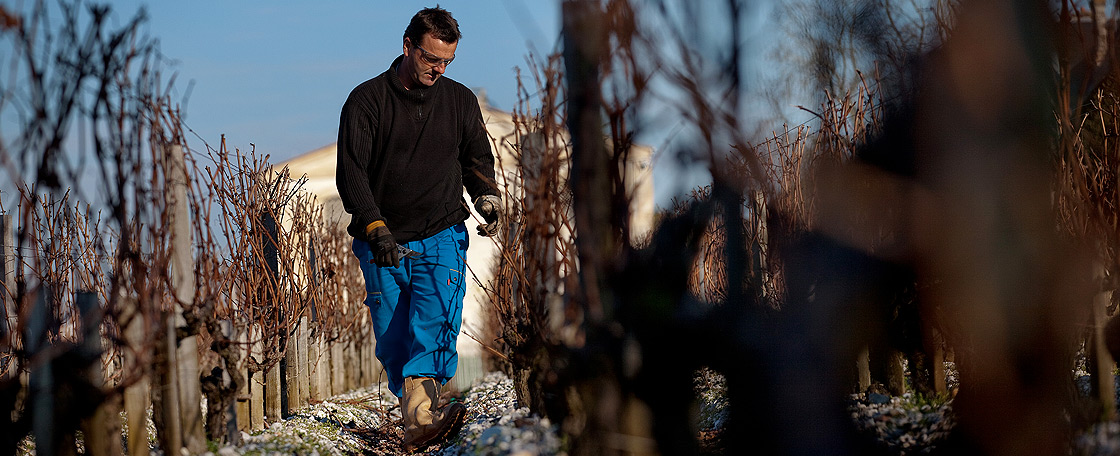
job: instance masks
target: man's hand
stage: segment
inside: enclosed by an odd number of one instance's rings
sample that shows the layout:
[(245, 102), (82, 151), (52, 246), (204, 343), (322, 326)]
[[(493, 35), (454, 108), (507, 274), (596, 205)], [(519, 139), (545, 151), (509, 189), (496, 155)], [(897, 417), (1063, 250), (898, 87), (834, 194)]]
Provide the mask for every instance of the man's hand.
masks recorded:
[(375, 264), (381, 267), (399, 267), (399, 256), (397, 244), (394, 238), (383, 221), (378, 220), (368, 225), (366, 229), (366, 234), (372, 251)]
[(475, 208), (487, 223), (478, 225), (478, 234), (484, 236), (492, 236), (497, 233), (501, 225), (501, 218), (503, 210), (501, 199), (497, 196), (491, 195), (483, 195), (475, 200)]

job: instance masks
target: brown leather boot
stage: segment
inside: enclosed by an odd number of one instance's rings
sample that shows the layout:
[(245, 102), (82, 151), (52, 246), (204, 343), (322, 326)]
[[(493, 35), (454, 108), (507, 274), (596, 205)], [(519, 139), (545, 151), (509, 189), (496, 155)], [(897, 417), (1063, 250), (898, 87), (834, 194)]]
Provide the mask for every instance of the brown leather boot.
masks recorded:
[(439, 384), (432, 378), (422, 378), (410, 377), (405, 379), (401, 403), (404, 432), (402, 443), (403, 451), (410, 452), (440, 442), (461, 428), (465, 415), (465, 406), (457, 402), (452, 403), (442, 408), (438, 408)]

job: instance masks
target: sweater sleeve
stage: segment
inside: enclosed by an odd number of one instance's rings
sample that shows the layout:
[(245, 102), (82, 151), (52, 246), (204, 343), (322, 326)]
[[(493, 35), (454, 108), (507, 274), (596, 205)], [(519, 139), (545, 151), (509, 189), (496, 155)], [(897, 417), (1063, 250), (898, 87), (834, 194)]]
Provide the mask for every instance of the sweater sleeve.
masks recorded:
[(471, 101), (465, 104), (467, 122), (464, 126), (464, 137), (460, 147), (460, 161), (463, 172), (463, 183), (472, 201), (483, 195), (499, 195), (495, 178), (494, 159), (490, 139), (485, 126), (477, 99), (468, 91)]
[(340, 118), (337, 145), (336, 184), (346, 212), (353, 216), (347, 231), (356, 238), (365, 239), (365, 226), (377, 220), (384, 220), (371, 190), (368, 171), (370, 162), (373, 158), (374, 141), (376, 133), (374, 129), (374, 113), (352, 92), (343, 107)]

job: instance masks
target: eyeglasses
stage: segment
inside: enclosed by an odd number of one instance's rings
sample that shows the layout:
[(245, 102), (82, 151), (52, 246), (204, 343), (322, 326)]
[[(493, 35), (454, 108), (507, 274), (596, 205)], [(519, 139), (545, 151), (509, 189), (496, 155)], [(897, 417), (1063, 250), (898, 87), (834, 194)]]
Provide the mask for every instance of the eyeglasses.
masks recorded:
[(417, 44), (413, 43), (413, 46), (418, 49), (422, 52), (422, 56), (425, 62), (432, 66), (437, 66), (441, 64), (445, 66), (450, 65), (454, 59), (454, 56), (450, 59), (444, 59), (426, 50)]

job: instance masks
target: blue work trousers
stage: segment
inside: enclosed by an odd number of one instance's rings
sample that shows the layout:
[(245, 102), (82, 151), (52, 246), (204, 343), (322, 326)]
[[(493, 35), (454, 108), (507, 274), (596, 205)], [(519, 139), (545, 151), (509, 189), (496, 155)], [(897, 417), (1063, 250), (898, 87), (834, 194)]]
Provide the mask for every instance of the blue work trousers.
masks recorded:
[(400, 398), (405, 377), (432, 377), (444, 384), (455, 374), (457, 366), (456, 340), (461, 327), (464, 292), (466, 287), (464, 270), (468, 239), (465, 224), (459, 223), (428, 238), (401, 244), (421, 254), (418, 258), (402, 257), (399, 267), (379, 267), (374, 263), (372, 250), (367, 242), (356, 239), (353, 244), (354, 253), (360, 262), (366, 285), (367, 295), (365, 302), (371, 313), (376, 341), (375, 354), (386, 370), (390, 390)]

